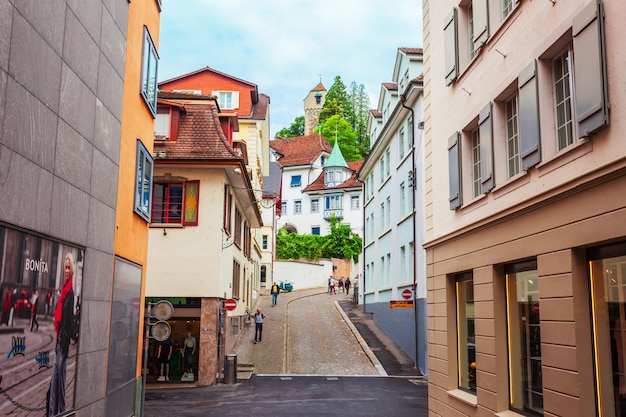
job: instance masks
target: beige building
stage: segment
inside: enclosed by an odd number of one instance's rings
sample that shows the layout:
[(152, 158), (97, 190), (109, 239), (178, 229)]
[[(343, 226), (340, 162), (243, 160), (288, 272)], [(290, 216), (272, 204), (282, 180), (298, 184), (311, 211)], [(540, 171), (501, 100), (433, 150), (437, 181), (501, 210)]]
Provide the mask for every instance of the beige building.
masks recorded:
[(621, 44), (625, 36), (626, 5), (620, 0), (436, 0), (424, 0), (426, 225), (429, 397), (430, 416), (626, 416), (625, 348), (626, 338), (626, 168), (625, 60)]
[(327, 91), (321, 82), (308, 93), (304, 100), (305, 124), (304, 135), (311, 135), (315, 133), (315, 131), (319, 125), (319, 115), (324, 104)]

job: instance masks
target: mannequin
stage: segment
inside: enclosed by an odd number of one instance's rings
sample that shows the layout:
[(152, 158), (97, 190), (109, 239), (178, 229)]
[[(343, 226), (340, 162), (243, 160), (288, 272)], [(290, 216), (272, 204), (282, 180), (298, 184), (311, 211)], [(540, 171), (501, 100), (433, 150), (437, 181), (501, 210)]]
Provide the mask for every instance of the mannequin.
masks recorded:
[(187, 332), (187, 337), (184, 342), (184, 354), (185, 372), (183, 377), (189, 377), (193, 378), (193, 358), (196, 352), (196, 338), (191, 335), (191, 332)]
[(173, 347), (171, 342), (169, 339), (162, 342), (159, 346), (157, 355), (160, 365), (160, 376), (157, 381), (169, 381), (169, 363), (172, 355)]

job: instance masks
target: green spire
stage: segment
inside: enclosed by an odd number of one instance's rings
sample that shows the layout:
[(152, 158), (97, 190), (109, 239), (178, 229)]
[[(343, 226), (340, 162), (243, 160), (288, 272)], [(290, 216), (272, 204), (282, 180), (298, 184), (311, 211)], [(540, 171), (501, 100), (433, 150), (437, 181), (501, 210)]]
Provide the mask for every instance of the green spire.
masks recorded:
[(335, 142), (331, 153), (328, 159), (324, 165), (326, 167), (343, 167), (348, 168), (348, 164), (346, 162), (338, 145), (337, 138), (335, 138)]

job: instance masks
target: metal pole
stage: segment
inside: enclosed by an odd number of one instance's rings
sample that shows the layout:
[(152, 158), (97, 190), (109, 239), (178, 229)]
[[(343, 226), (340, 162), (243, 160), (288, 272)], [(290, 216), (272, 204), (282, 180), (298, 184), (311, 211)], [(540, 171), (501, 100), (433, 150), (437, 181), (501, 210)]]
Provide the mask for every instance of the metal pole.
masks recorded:
[(147, 311), (145, 331), (145, 336), (143, 362), (142, 390), (141, 411), (141, 416), (144, 416), (145, 392), (146, 392), (147, 367), (148, 345), (149, 333), (151, 322), (150, 324), (151, 308), (151, 303), (148, 303), (147, 307)]

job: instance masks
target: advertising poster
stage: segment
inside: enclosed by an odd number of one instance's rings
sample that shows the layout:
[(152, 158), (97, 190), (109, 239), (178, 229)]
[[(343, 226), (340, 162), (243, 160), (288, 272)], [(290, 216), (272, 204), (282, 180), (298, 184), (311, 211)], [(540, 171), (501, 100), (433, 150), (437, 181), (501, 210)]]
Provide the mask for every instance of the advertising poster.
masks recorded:
[(77, 355), (81, 292), (84, 257), (84, 249), (50, 240), (0, 225), (0, 378), (0, 415), (22, 415), (53, 416), (74, 408), (76, 359)]

